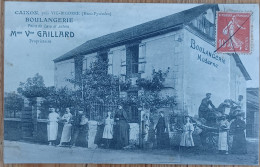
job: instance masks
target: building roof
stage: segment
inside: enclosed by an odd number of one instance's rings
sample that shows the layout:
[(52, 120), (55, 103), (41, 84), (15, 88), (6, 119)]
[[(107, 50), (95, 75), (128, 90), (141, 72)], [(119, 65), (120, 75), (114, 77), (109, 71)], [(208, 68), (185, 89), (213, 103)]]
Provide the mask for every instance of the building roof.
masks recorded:
[(215, 4), (205, 4), (187, 10), (164, 17), (151, 21), (132, 27), (116, 32), (105, 35), (91, 40), (87, 41), (81, 45), (59, 57), (54, 60), (55, 63), (72, 58), (79, 55), (84, 55), (98, 51), (102, 49), (109, 48), (131, 41), (136, 40), (140, 40), (151, 36), (155, 36), (159, 34), (163, 33), (182, 27), (183, 24), (191, 21), (198, 16), (204, 12), (208, 9), (214, 7), (219, 7)]
[(247, 109), (251, 110), (255, 110), (257, 113), (259, 110), (259, 88), (247, 88)]
[[(99, 51), (103, 49), (109, 48), (124, 44), (130, 41), (134, 41), (143, 39), (165, 33), (182, 27), (186, 23), (188, 23), (210, 8), (218, 8), (218, 4), (205, 4), (177, 13), (164, 17), (154, 20), (132, 27), (119, 31), (89, 40), (84, 43), (61, 56), (53, 60), (55, 63), (70, 59), (76, 56), (89, 54), (95, 52)], [(251, 78), (237, 54), (232, 54), (235, 60), (237, 65), (240, 69), (246, 80), (251, 80)]]
[(251, 78), (249, 74), (243, 64), (237, 53), (233, 53), (235, 54), (232, 54), (235, 60), (236, 64), (239, 68), (241, 71), (243, 75), (246, 80), (251, 80)]

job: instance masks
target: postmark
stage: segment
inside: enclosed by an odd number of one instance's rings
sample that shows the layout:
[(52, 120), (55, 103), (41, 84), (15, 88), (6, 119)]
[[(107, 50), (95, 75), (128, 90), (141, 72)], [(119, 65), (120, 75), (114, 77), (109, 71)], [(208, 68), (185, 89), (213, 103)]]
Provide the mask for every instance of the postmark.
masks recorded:
[(221, 11), (217, 13), (216, 35), (216, 51), (219, 53), (231, 53), (250, 54), (251, 52), (251, 17), (252, 13), (250, 12), (223, 12)]

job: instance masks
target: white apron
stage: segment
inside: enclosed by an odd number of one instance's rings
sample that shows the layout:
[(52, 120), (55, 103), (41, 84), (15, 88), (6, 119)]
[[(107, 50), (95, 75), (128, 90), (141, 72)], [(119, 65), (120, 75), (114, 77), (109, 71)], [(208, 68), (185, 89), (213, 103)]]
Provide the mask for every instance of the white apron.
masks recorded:
[(72, 118), (72, 114), (70, 113), (68, 114), (64, 114), (62, 118), (62, 119), (66, 121), (63, 127), (62, 135), (61, 138), (60, 143), (66, 142), (70, 142), (71, 138), (71, 132), (72, 124), (70, 123)]
[(57, 139), (58, 129), (58, 123), (57, 123), (59, 116), (58, 114), (54, 112), (55, 113), (50, 113), (49, 116), (49, 120), (48, 118), (49, 123), (48, 123), (47, 127), (48, 141), (52, 141)]

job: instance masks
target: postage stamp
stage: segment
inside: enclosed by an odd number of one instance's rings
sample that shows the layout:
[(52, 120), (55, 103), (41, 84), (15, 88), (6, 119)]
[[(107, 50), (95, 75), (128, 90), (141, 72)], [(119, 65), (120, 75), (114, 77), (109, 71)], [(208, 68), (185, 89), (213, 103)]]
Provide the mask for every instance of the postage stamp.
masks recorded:
[(217, 16), (216, 43), (216, 51), (219, 53), (235, 53), (233, 52), (244, 54), (249, 54), (251, 51), (251, 37), (250, 32), (251, 34), (250, 19), (252, 13), (248, 12), (247, 13), (241, 12), (218, 12)]

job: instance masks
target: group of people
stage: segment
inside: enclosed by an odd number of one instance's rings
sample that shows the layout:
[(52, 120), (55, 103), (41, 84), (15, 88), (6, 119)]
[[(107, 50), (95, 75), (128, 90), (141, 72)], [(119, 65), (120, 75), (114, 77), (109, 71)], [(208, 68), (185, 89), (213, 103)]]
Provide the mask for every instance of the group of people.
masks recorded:
[[(243, 96), (239, 94), (238, 101), (239, 102), (235, 102), (231, 100), (226, 100), (220, 104), (218, 108), (215, 107), (210, 99), (212, 94), (207, 93), (205, 98), (203, 99), (199, 108), (199, 117), (205, 125), (208, 125), (218, 129), (218, 149), (220, 154), (229, 154), (229, 152), (236, 154), (246, 154), (247, 152), (245, 133), (246, 125), (244, 118), (245, 114), (242, 110), (243, 102)], [(180, 146), (185, 147), (190, 147), (194, 146), (193, 135), (194, 129), (195, 131), (194, 124), (196, 127), (196, 123), (193, 124), (189, 116), (185, 116), (185, 122), (183, 128), (183, 133), (182, 133)], [(200, 133), (200, 138), (202, 146), (206, 144), (206, 138), (205, 134), (202, 129)], [(227, 111), (228, 108), (228, 113)]]
[[(72, 146), (72, 147), (76, 146), (88, 147), (88, 119), (84, 113), (83, 109), (79, 109), (73, 117), (68, 107), (65, 112), (62, 116), (55, 111), (55, 108), (50, 108), (50, 113), (48, 117), (48, 122), (47, 129), (49, 145), (54, 145), (57, 141), (58, 137), (58, 133), (59, 123), (62, 123), (63, 126), (59, 144), (57, 146)], [(105, 148), (111, 148), (111, 143), (113, 140), (114, 147), (120, 149), (128, 145), (129, 143), (129, 130), (130, 128), (128, 122), (126, 113), (123, 109), (121, 105), (119, 105), (114, 117), (113, 117), (111, 112), (107, 112), (107, 115), (102, 124), (104, 124), (104, 128), (102, 131), (101, 137), (105, 143)]]
[(103, 120), (102, 118), (98, 123), (97, 133), (96, 135), (94, 143), (98, 145), (99, 147), (121, 149), (129, 145), (129, 131), (130, 129), (128, 117), (126, 112), (121, 105), (119, 105), (117, 110), (114, 114), (114, 117), (112, 113), (113, 112), (108, 112), (106, 118)]
[[(226, 100), (220, 104), (218, 108), (215, 107), (210, 99), (212, 94), (207, 93), (205, 98), (201, 102), (199, 109), (199, 118), (203, 124), (218, 129), (218, 147), (219, 153), (228, 154), (229, 152), (233, 153), (244, 154), (247, 152), (245, 135), (246, 124), (244, 120), (244, 112), (242, 112), (242, 104), (243, 96), (240, 95), (237, 102), (230, 100)], [(49, 145), (54, 145), (56, 142), (58, 134), (58, 124), (59, 122), (63, 123), (62, 131), (59, 144), (58, 146), (72, 146), (79, 145), (87, 148), (88, 136), (88, 120), (82, 109), (78, 110), (75, 115), (72, 115), (69, 108), (66, 108), (65, 114), (61, 116), (57, 113), (56, 113), (54, 108), (50, 108), (50, 113), (48, 119), (48, 137)], [(129, 137), (130, 129), (128, 117), (126, 112), (120, 104), (114, 114), (111, 112), (107, 112), (106, 118), (98, 122), (96, 138), (94, 143), (101, 147), (100, 143), (105, 148), (110, 148), (121, 149), (129, 145)], [(180, 145), (183, 148), (191, 148), (195, 146), (193, 138), (195, 130), (199, 134), (201, 143), (202, 146), (206, 145), (206, 139), (205, 134), (193, 117), (185, 116), (184, 122), (181, 131), (182, 131)], [(160, 111), (158, 121), (156, 125), (152, 127), (155, 133), (157, 144), (157, 148), (165, 148), (169, 139), (167, 132), (167, 128), (163, 110)], [(229, 113), (225, 110), (229, 108)]]
[(63, 116), (59, 115), (55, 110), (55, 108), (49, 108), (50, 112), (48, 116), (48, 121), (47, 130), (49, 145), (55, 145), (56, 141), (57, 141), (58, 135), (59, 122), (63, 124), (61, 136), (58, 146), (74, 146), (77, 144), (84, 147), (87, 147), (87, 126), (88, 120), (85, 115), (83, 111), (83, 109), (79, 109), (77, 113), (73, 116), (71, 113), (69, 108), (67, 108)]

